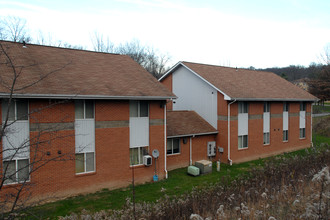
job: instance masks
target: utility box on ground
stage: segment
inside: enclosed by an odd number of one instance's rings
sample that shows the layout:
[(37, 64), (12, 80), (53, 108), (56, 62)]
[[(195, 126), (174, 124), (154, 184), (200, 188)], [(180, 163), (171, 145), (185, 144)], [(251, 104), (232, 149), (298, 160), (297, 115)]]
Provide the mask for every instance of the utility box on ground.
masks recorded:
[(200, 173), (203, 174), (211, 173), (212, 171), (212, 162), (207, 160), (199, 160), (201, 161), (196, 161), (195, 164), (195, 166), (199, 168), (200, 169)]
[(200, 175), (200, 169), (197, 167), (193, 166), (189, 166), (188, 168), (188, 172), (187, 170), (188, 174), (189, 174), (193, 176), (196, 176)]

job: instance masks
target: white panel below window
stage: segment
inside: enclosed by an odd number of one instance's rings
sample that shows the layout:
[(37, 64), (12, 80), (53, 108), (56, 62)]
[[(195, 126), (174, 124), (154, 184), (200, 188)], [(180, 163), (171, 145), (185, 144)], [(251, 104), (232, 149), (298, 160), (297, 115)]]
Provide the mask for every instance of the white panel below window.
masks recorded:
[(147, 117), (130, 117), (129, 125), (130, 129), (130, 147), (136, 147), (145, 146), (149, 146), (149, 118)]
[(6, 128), (5, 135), (3, 138), (3, 159), (5, 160), (9, 160), (23, 158), (29, 158), (29, 121), (16, 121), (16, 122), (12, 124)]
[(288, 130), (288, 112), (283, 112), (283, 130)]
[(270, 113), (268, 112), (264, 112), (263, 115), (263, 132), (265, 133), (269, 133), (270, 131)]
[(306, 123), (305, 119), (306, 113), (305, 111), (300, 111), (299, 126), (299, 128), (305, 128)]
[(248, 135), (248, 113), (241, 113), (239, 114), (238, 115), (238, 134), (239, 136), (244, 135)]
[(87, 152), (94, 152), (95, 146), (95, 123), (94, 119), (83, 119), (79, 120), (75, 120), (75, 145), (76, 153)]

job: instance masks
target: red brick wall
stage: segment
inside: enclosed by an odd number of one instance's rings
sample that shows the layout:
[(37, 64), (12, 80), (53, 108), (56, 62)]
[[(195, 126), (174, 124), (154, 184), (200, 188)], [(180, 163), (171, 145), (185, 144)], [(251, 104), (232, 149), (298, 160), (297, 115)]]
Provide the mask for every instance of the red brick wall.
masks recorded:
[[(192, 140), (192, 163), (193, 163), (199, 160), (203, 160), (203, 159), (207, 160), (209, 159), (207, 155), (207, 143), (210, 141), (215, 141), (216, 137), (215, 135), (202, 135), (204, 136), (186, 137), (180, 138), (180, 154), (168, 155), (167, 158), (167, 166), (168, 170), (171, 170), (183, 167), (189, 166), (190, 164), (190, 140)], [(187, 139), (187, 140), (186, 144), (183, 143), (183, 139)]]
[[(231, 159), (235, 162), (242, 162), (278, 154), (303, 148), (309, 147), (311, 141), (310, 137), (311, 133), (310, 115), (306, 117), (306, 139), (299, 139), (299, 102), (290, 102), (290, 107), (289, 114), (296, 114), (296, 116), (289, 116), (289, 138), (288, 142), (283, 142), (283, 118), (279, 117), (283, 112), (283, 102), (271, 102), (271, 107), (270, 112), (271, 116), (270, 121), (270, 145), (263, 145), (263, 119), (249, 119), (248, 148), (244, 149), (238, 149), (237, 120), (231, 123)], [(263, 102), (249, 102), (249, 118), (254, 115), (263, 115)], [(238, 114), (237, 107), (237, 102), (231, 106), (234, 107), (230, 110), (237, 115)], [(306, 109), (307, 114), (310, 113), (310, 104), (307, 104)]]
[[(53, 132), (44, 132), (30, 131), (31, 145), (30, 159), (37, 155), (36, 159), (44, 159), (34, 165), (41, 165), (46, 161), (55, 159), (40, 167), (41, 168), (32, 173), (30, 182), (33, 186), (32, 190), (34, 198), (38, 197), (43, 198), (47, 197), (51, 199), (80, 193), (91, 192), (105, 188), (115, 188), (129, 185), (131, 183), (132, 171), (129, 162), (129, 125), (122, 127), (95, 128), (95, 161), (96, 163), (95, 172), (84, 174), (75, 174), (75, 133), (74, 128)], [(48, 100), (41, 101), (41, 100), (36, 101), (30, 100), (30, 112), (42, 108), (42, 112), (36, 112), (31, 114), (30, 124), (55, 122), (60, 123), (74, 123), (75, 119), (74, 112), (74, 103), (70, 102), (57, 105), (50, 108), (45, 106), (50, 105)], [(155, 125), (150, 125), (149, 132), (149, 154), (154, 149), (159, 149), (160, 156), (157, 162), (157, 173), (161, 179), (165, 177), (164, 168), (164, 125), (162, 122), (164, 118), (164, 107), (160, 107), (160, 101), (150, 101), (149, 111), (151, 120), (155, 119), (159, 123)], [(97, 100), (95, 103), (95, 122), (102, 121), (129, 121), (129, 101), (105, 101)], [(154, 173), (154, 159), (153, 165), (149, 167), (142, 165), (134, 167), (135, 177), (135, 182), (140, 183), (152, 180)], [(1, 193), (5, 193), (12, 188), (21, 184), (7, 185)], [(61, 158), (55, 160), (56, 156)]]
[[(170, 74), (167, 76), (161, 81), (160, 82), (167, 88), (172, 92), (173, 92), (172, 85), (173, 85), (172, 82), (172, 74)], [(173, 105), (172, 101), (168, 101), (167, 104), (167, 110), (173, 110)]]

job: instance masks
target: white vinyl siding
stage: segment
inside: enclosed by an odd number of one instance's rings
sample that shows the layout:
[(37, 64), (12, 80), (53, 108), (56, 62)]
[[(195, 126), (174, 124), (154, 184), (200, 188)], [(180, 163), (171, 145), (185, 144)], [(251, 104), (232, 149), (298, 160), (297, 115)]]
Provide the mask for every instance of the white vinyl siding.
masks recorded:
[(15, 183), (27, 181), (29, 180), (29, 164), (30, 150), (29, 141), (30, 133), (29, 128), (28, 113), (29, 115), (28, 106), (29, 106), (28, 101), (24, 100), (12, 100), (10, 107), (7, 100), (2, 100), (2, 116), (3, 124), (6, 119), (8, 108), (9, 106), (8, 119), (7, 124), (2, 141), (3, 149), (2, 153), (3, 165), (3, 171), (5, 180), (5, 184)]
[(75, 155), (76, 169), (76, 173), (84, 173), (91, 172), (95, 171), (95, 130), (94, 107), (94, 102), (89, 100), (76, 100), (75, 103)]
[(288, 141), (288, 136), (289, 120), (289, 104), (288, 102), (284, 102), (283, 105), (283, 140), (284, 142)]
[(299, 134), (300, 139), (304, 139), (306, 136), (305, 132), (306, 122), (306, 118), (305, 120), (306, 114), (306, 103), (304, 102), (300, 102), (300, 106), (299, 119), (299, 130), (300, 136)]
[(171, 75), (173, 76), (172, 83), (173, 93), (178, 97), (173, 103), (173, 110), (192, 110), (196, 112), (215, 128), (217, 128), (217, 90), (213, 88), (208, 84), (196, 75), (189, 70), (184, 67), (180, 67)]
[(248, 103), (246, 102), (238, 102), (238, 148), (240, 149), (247, 148), (248, 146)]
[(145, 146), (149, 146), (149, 110), (148, 112), (149, 107), (147, 102), (143, 101), (130, 101), (130, 116), (129, 120), (130, 138), (130, 148)]
[(263, 119), (263, 144), (265, 145), (269, 145), (270, 143), (270, 103), (268, 102), (264, 102), (264, 106)]

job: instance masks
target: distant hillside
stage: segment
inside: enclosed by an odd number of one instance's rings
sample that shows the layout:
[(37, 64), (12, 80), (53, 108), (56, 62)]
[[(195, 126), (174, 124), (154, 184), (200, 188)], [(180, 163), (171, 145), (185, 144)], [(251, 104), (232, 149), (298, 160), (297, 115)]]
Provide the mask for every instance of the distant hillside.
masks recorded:
[(287, 67), (276, 67), (261, 69), (257, 69), (259, 70), (272, 72), (288, 80), (288, 81), (292, 81), (304, 78), (316, 79), (320, 75), (321, 71), (324, 66), (323, 64), (319, 64), (313, 63), (308, 66), (309, 67), (291, 65)]

